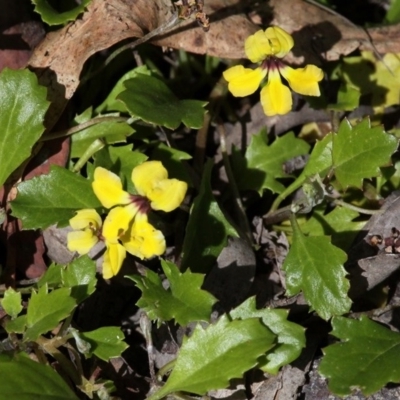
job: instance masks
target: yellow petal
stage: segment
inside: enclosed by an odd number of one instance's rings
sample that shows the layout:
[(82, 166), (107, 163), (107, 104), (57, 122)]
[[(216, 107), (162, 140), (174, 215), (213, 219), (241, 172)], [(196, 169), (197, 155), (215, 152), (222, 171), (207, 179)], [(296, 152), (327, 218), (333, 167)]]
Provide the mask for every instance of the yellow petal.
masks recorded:
[(291, 111), (292, 103), (292, 97), (289, 88), (282, 84), (280, 76), (278, 70), (274, 70), (269, 72), (268, 82), (266, 86), (261, 90), (261, 103), (264, 111), (267, 116), (272, 116), (277, 114), (282, 115), (287, 113)]
[(114, 276), (118, 273), (126, 256), (126, 250), (121, 244), (117, 243), (108, 243), (107, 246), (106, 251), (104, 255), (103, 267), (103, 271), (102, 271), (104, 279), (109, 279)]
[(87, 230), (69, 232), (67, 235), (67, 246), (70, 251), (77, 251), (80, 255), (87, 254), (93, 246), (97, 243), (99, 239), (93, 233), (91, 229), (85, 229)]
[(245, 42), (245, 51), (247, 58), (251, 61), (255, 63), (259, 62), (265, 59), (267, 55), (273, 55), (271, 43), (263, 30), (258, 30), (255, 34), (248, 37)]
[(97, 167), (94, 172), (94, 180), (92, 183), (92, 187), (95, 194), (98, 198), (103, 206), (107, 208), (110, 208), (116, 205), (129, 204), (130, 200), (130, 196), (127, 192), (123, 190), (121, 181), (119, 177), (115, 174), (101, 167)]
[(265, 32), (266, 37), (270, 40), (272, 49), (272, 53), (271, 54), (279, 58), (283, 57), (293, 48), (294, 42), (292, 36), (280, 27), (275, 26), (267, 29)]
[(294, 44), (293, 37), (281, 28), (277, 27), (271, 27), (264, 31), (260, 30), (253, 35), (249, 36), (245, 42), (245, 52), (247, 57), (253, 62), (259, 62), (263, 60), (268, 56), (274, 56), (282, 58), (290, 51)]
[(136, 207), (132, 205), (124, 206), (119, 206), (111, 209), (106, 218), (103, 225), (102, 234), (107, 243), (118, 243), (119, 237), (123, 235), (127, 230), (131, 221), (134, 217), (137, 211)]
[(78, 211), (77, 211), (76, 215), (72, 218), (69, 221), (70, 226), (75, 230), (85, 229), (90, 227), (93, 230), (97, 230), (101, 227), (102, 221), (100, 215), (93, 209), (83, 209)]
[(170, 212), (179, 206), (184, 199), (187, 189), (187, 183), (174, 179), (168, 179), (168, 173), (160, 161), (148, 161), (134, 168), (132, 172), (132, 180), (139, 194), (147, 197), (151, 203), (151, 207), (155, 210), (161, 210), (166, 212)]
[(164, 253), (166, 248), (165, 239), (161, 231), (157, 230), (149, 223), (145, 214), (138, 214), (133, 223), (130, 230), (127, 233), (121, 240), (127, 251), (131, 254), (141, 259), (145, 259), (160, 255)]
[(187, 185), (185, 182), (174, 179), (170, 179), (166, 180), (160, 181), (158, 183), (147, 196), (150, 201), (151, 201), (150, 205), (153, 210), (160, 210), (166, 212), (172, 211), (178, 207), (182, 202), (186, 194), (187, 189)]
[(132, 172), (131, 179), (135, 187), (140, 195), (147, 197), (147, 193), (152, 190), (155, 181), (163, 180), (168, 178), (168, 173), (160, 161), (147, 161), (135, 167)]
[(304, 95), (313, 96), (320, 96), (320, 91), (318, 83), (320, 81), (323, 79), (323, 73), (321, 69), (313, 65), (308, 65), (303, 68), (294, 69), (287, 66), (283, 67), (280, 71), (282, 75), (288, 82), (293, 91)]
[(228, 82), (228, 88), (231, 93), (236, 97), (242, 97), (247, 96), (255, 92), (259, 86), (262, 80), (266, 76), (266, 71), (259, 68), (254, 69), (244, 68), (241, 64), (236, 66), (232, 67), (222, 73), (224, 77)]

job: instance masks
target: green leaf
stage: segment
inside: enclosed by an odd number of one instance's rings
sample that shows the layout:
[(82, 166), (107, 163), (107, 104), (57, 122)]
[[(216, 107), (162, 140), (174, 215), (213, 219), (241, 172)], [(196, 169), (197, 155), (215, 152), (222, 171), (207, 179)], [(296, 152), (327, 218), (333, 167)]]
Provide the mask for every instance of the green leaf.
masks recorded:
[(111, 144), (125, 142), (127, 137), (131, 135), (135, 130), (128, 124), (124, 122), (108, 121), (103, 121), (89, 127), (72, 135), (71, 144), (71, 158), (81, 157), (90, 145), (98, 138), (102, 138), (106, 144)]
[(360, 90), (350, 84), (346, 83), (342, 83), (340, 87), (338, 92), (337, 101), (335, 104), (331, 104), (326, 107), (330, 110), (341, 111), (351, 111), (357, 108), (359, 104), (359, 101), (361, 94)]
[(33, 291), (27, 310), (27, 329), (24, 336), (24, 341), (34, 341), (42, 334), (54, 329), (60, 321), (68, 317), (76, 306), (76, 301), (71, 295), (71, 288), (64, 288), (56, 289), (49, 293), (48, 294), (46, 286), (42, 286), (37, 293)]
[(9, 287), (4, 293), (4, 297), (1, 301), (0, 303), (5, 312), (13, 318), (13, 319), (17, 317), (20, 312), (22, 311), (23, 307), (21, 303), (21, 293), (14, 290), (13, 288)]
[(25, 332), (26, 328), (26, 314), (24, 314), (12, 320), (7, 321), (5, 327), (6, 331), (9, 333), (16, 333), (21, 334)]
[(124, 82), (126, 90), (118, 95), (117, 99), (123, 101), (132, 116), (140, 118), (144, 121), (152, 124), (164, 126), (171, 129), (176, 129), (182, 123), (189, 128), (197, 129), (202, 127), (205, 112), (204, 107), (208, 102), (193, 100), (179, 100), (163, 81), (155, 77), (140, 74)]
[(324, 208), (315, 208), (311, 217), (305, 224), (301, 225), (302, 232), (305, 234), (312, 234), (313, 236), (324, 235), (332, 237), (332, 244), (344, 250), (347, 250), (359, 232), (363, 227), (367, 221), (360, 221), (352, 222), (360, 215), (357, 212), (343, 207), (337, 207), (326, 215)]
[(266, 309), (256, 310), (256, 298), (253, 296), (233, 310), (229, 312), (230, 318), (237, 319), (261, 318), (262, 322), (277, 336), (277, 345), (269, 351), (266, 355), (259, 358), (259, 367), (264, 371), (275, 375), (281, 367), (288, 364), (298, 358), (306, 343), (305, 333), (305, 329), (301, 326), (287, 320), (288, 314), (288, 310), (279, 309)]
[(71, 296), (76, 299), (78, 304), (88, 297), (94, 292), (97, 281), (96, 276), (96, 263), (87, 256), (82, 256), (73, 261), (65, 268), (60, 267), (63, 284), (63, 286), (71, 288)]
[(151, 158), (153, 160), (158, 160), (162, 162), (165, 167), (168, 171), (169, 177), (181, 180), (186, 182), (190, 185), (192, 185), (192, 180), (189, 173), (188, 169), (182, 164), (182, 160), (188, 160), (193, 157), (187, 153), (168, 146), (161, 142), (159, 142), (156, 147), (152, 153)]
[(317, 141), (312, 151), (309, 159), (304, 169), (295, 181), (286, 188), (278, 197), (280, 202), (288, 196), (303, 185), (310, 177), (318, 175), (322, 178), (324, 178), (332, 167), (332, 135), (330, 134), (324, 137), (321, 141)]
[(70, 21), (74, 21), (85, 9), (91, 0), (82, 0), (79, 5), (72, 9), (71, 10), (59, 13), (50, 5), (48, 0), (32, 0), (32, 3), (35, 4), (35, 11), (40, 14), (41, 18), (45, 22), (49, 25), (58, 25), (66, 23)]
[[(386, 107), (399, 104), (400, 90), (400, 58), (398, 53), (388, 53), (383, 56), (382, 59), (377, 59), (373, 53), (371, 52), (363, 52), (363, 55), (367, 53), (370, 61), (372, 61), (375, 68), (374, 73), (370, 75), (370, 79), (375, 83), (376, 87), (372, 92), (372, 99), (371, 101), (373, 106)], [(371, 91), (371, 84), (370, 89)]]
[(230, 379), (242, 376), (244, 372), (257, 365), (257, 358), (262, 355), (274, 345), (275, 335), (257, 319), (251, 319), (230, 321), (224, 315), (215, 325), (211, 325), (204, 329), (198, 324), (190, 338), (185, 337), (173, 370), (165, 385), (157, 392), (150, 396), (148, 400), (158, 400), (170, 393), (178, 391), (184, 391), (201, 395), (212, 389), (226, 388)]
[(328, 133), (321, 141), (317, 141), (312, 151), (309, 159), (304, 169), (296, 181), (297, 183), (299, 180), (303, 183), (310, 177), (318, 174), (322, 178), (324, 178), (332, 167), (332, 135)]
[(97, 107), (95, 111), (99, 114), (106, 112), (117, 111), (123, 113), (127, 113), (128, 111), (124, 103), (116, 98), (118, 95), (125, 90), (124, 82), (140, 74), (151, 75), (151, 71), (146, 67), (148, 66), (143, 65), (125, 73), (118, 81), (107, 97), (100, 106)]
[(284, 262), (283, 267), (286, 273), (286, 287), (288, 296), (294, 296), (302, 290), (306, 300), (313, 309), (318, 313), (321, 318), (327, 320), (334, 315), (340, 315), (348, 312), (351, 306), (351, 301), (347, 295), (350, 286), (349, 281), (345, 278), (346, 272), (343, 265), (347, 258), (346, 254), (341, 250), (330, 243), (329, 237), (323, 236), (305, 236), (301, 231), (294, 216), (292, 220), (293, 236), (293, 243)]
[(62, 285), (62, 278), (61, 273), (62, 267), (59, 265), (53, 263), (49, 267), (44, 274), (40, 279), (37, 284), (39, 288), (45, 285), (52, 288), (58, 287)]
[(47, 175), (42, 175), (21, 183), (17, 186), (18, 192), (17, 198), (11, 204), (13, 215), (22, 220), (24, 229), (43, 229), (53, 224), (61, 222), (66, 224), (70, 218), (74, 216), (76, 210), (87, 208), (99, 208), (101, 205), (94, 193), (91, 186), (91, 182), (78, 175), (58, 166), (52, 166), (50, 173)]
[(46, 100), (47, 93), (46, 88), (39, 85), (35, 74), (26, 69), (16, 70), (12, 70), (5, 68), (0, 74), (0, 124), (1, 128), (0, 147), (0, 158), (1, 162), (0, 175), (0, 188), (14, 170), (22, 164), (31, 154), (32, 149), (35, 144), (44, 131), (43, 121), (50, 102)]
[(390, 4), (390, 6), (386, 14), (385, 19), (387, 22), (392, 23), (396, 23), (400, 22), (400, 0), (392, 0)]
[(125, 145), (127, 146), (114, 147), (108, 146), (96, 153), (94, 167), (100, 166), (113, 172), (121, 178), (123, 185), (129, 193), (136, 194), (136, 189), (133, 184), (131, 179), (132, 171), (135, 167), (146, 161), (148, 157), (144, 154), (138, 151), (133, 151), (131, 145)]
[(0, 396), (1, 400), (13, 399), (24, 400), (78, 400), (78, 398), (71, 390), (67, 383), (50, 366), (41, 364), (32, 360), (24, 353), (18, 353), (10, 360), (0, 359), (0, 374), (2, 382)]
[(228, 236), (237, 237), (238, 235), (236, 231), (226, 219), (218, 205), (212, 193), (210, 181), (211, 181), (212, 162), (208, 161), (204, 170), (199, 194), (194, 200), (187, 227), (183, 247), (182, 270), (189, 268), (194, 272), (207, 273), (224, 247), (226, 246)]
[(331, 334), (343, 341), (326, 347), (323, 351), (325, 355), (319, 367), (319, 372), (329, 379), (329, 389), (337, 395), (343, 396), (351, 393), (354, 389), (359, 388), (366, 396), (379, 390), (389, 382), (400, 382), (400, 367), (399, 363), (400, 351), (400, 334), (389, 329), (363, 316), (360, 320), (350, 319), (342, 317), (336, 317), (332, 319), (333, 330)]
[(283, 171), (283, 164), (287, 161), (295, 157), (309, 153), (309, 145), (303, 140), (296, 138), (292, 131), (280, 137), (277, 137), (271, 145), (267, 144), (265, 130), (262, 130), (259, 134), (253, 135), (249, 146), (246, 151), (245, 158), (248, 164), (243, 168), (233, 167), (234, 172), (239, 188), (243, 190), (255, 190), (261, 193), (263, 189), (268, 189), (275, 193), (281, 193), (286, 187), (276, 179), (278, 178), (286, 178), (290, 176)]
[(145, 310), (151, 320), (158, 320), (158, 322), (167, 321), (174, 319), (179, 325), (184, 326), (193, 321), (209, 321), (213, 306), (216, 300), (211, 294), (201, 289), (204, 279), (204, 275), (193, 273), (188, 270), (181, 274), (178, 269), (173, 263), (162, 260), (161, 264), (164, 272), (170, 284), (169, 290), (165, 290), (161, 280), (157, 274), (150, 270), (146, 270), (146, 276), (137, 276), (133, 275), (127, 277), (135, 282), (137, 287), (142, 291), (142, 296), (136, 304)]
[(125, 349), (126, 350), (129, 346), (123, 341), (124, 335), (119, 327), (102, 327), (93, 331), (89, 332), (80, 333), (79, 335), (82, 339), (90, 344), (89, 357), (90, 357), (94, 354), (99, 358), (105, 361), (107, 361), (112, 358), (119, 357)]
[(381, 173), (379, 167), (390, 163), (390, 157), (397, 147), (398, 141), (395, 137), (385, 132), (381, 126), (371, 127), (369, 119), (364, 120), (353, 127), (346, 118), (340, 125), (338, 133), (333, 138), (333, 148), (332, 152), (335, 175), (338, 180), (343, 187), (353, 186), (361, 188), (363, 179), (379, 176)]

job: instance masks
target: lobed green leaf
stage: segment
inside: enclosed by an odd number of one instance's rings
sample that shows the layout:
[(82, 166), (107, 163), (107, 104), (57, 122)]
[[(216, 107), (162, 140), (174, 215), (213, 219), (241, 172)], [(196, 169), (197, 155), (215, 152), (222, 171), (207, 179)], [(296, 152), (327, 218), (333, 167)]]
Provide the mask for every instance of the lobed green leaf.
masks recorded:
[(338, 317), (332, 319), (333, 331), (330, 333), (342, 341), (329, 346), (323, 350), (324, 356), (319, 367), (319, 372), (329, 379), (329, 387), (332, 392), (341, 396), (349, 394), (355, 389), (359, 389), (366, 395), (374, 393), (390, 382), (400, 382), (400, 366), (398, 361), (400, 356), (400, 334), (389, 329), (363, 316), (360, 320)]
[(67, 266), (63, 268), (59, 267), (61, 270), (61, 275), (63, 286), (71, 288), (71, 296), (76, 299), (78, 304), (91, 295), (95, 290), (97, 281), (96, 276), (96, 263), (87, 256), (83, 256), (74, 260)]
[(344, 250), (348, 249), (359, 232), (363, 227), (367, 221), (353, 221), (359, 216), (358, 212), (342, 207), (336, 207), (333, 210), (326, 214), (324, 208), (315, 208), (311, 217), (306, 223), (301, 226), (302, 232), (305, 234), (312, 234), (313, 236), (324, 235), (332, 237), (332, 244)]
[(158, 320), (158, 322), (167, 321), (174, 319), (179, 325), (184, 326), (193, 321), (209, 321), (213, 306), (216, 300), (211, 294), (201, 289), (204, 279), (204, 275), (193, 273), (189, 270), (181, 274), (178, 269), (173, 263), (162, 260), (161, 264), (164, 272), (170, 284), (170, 288), (165, 291), (161, 280), (157, 274), (150, 270), (146, 270), (146, 276), (136, 276), (132, 275), (127, 277), (135, 282), (137, 287), (142, 291), (142, 295), (137, 304), (140, 307), (145, 310), (151, 320)]
[(242, 376), (244, 372), (257, 365), (257, 359), (273, 346), (275, 341), (275, 335), (256, 318), (230, 321), (225, 315), (215, 324), (209, 326), (205, 329), (198, 325), (190, 338), (185, 337), (173, 370), (165, 385), (157, 392), (149, 397), (148, 400), (158, 400), (173, 392), (184, 391), (201, 395), (212, 389), (224, 388), (228, 386), (230, 379)]
[(74, 21), (85, 9), (91, 0), (83, 0), (75, 7), (71, 10), (59, 13), (51, 5), (48, 0), (32, 0), (32, 3), (35, 4), (35, 11), (40, 14), (41, 18), (45, 22), (49, 25), (58, 25), (66, 23), (70, 21)]
[(350, 286), (349, 281), (345, 278), (346, 272), (343, 265), (347, 258), (346, 254), (341, 250), (330, 243), (329, 237), (323, 236), (305, 236), (301, 231), (294, 216), (292, 225), (293, 231), (293, 243), (284, 262), (283, 267), (286, 273), (286, 287), (288, 296), (294, 296), (302, 290), (306, 300), (313, 309), (318, 313), (320, 317), (326, 320), (335, 315), (340, 315), (348, 312), (351, 306), (351, 301), (347, 294)]
[(276, 374), (280, 367), (288, 364), (298, 358), (306, 343), (305, 333), (305, 329), (301, 326), (287, 320), (288, 314), (288, 310), (279, 309), (256, 309), (256, 298), (253, 296), (237, 307), (233, 310), (229, 312), (230, 318), (237, 319), (261, 318), (262, 322), (277, 336), (277, 344), (263, 356), (259, 358), (259, 368), (271, 374)]
[(309, 151), (309, 146), (304, 140), (296, 138), (293, 132), (288, 133), (280, 137), (277, 137), (273, 143), (269, 145), (266, 139), (266, 133), (263, 129), (259, 134), (253, 135), (245, 155), (245, 163), (238, 161), (236, 156), (236, 162), (233, 163), (233, 168), (237, 183), (240, 189), (245, 190), (255, 190), (261, 193), (264, 189), (268, 189), (275, 193), (282, 193), (286, 187), (276, 179), (280, 178), (291, 177), (283, 170), (283, 164), (289, 160), (298, 156), (307, 154)]
[(355, 109), (359, 106), (359, 101), (361, 94), (360, 90), (356, 87), (355, 87), (348, 83), (342, 83), (340, 87), (338, 92), (337, 101), (335, 104), (331, 104), (326, 107), (330, 110), (339, 111), (351, 111)]
[(77, 304), (76, 300), (71, 296), (71, 288), (64, 288), (56, 289), (49, 293), (47, 291), (47, 286), (42, 286), (37, 293), (33, 292), (27, 308), (27, 329), (24, 336), (24, 341), (34, 341), (42, 334), (48, 332), (56, 327), (60, 321), (69, 316)]
[(90, 344), (90, 349), (88, 353), (88, 356), (96, 355), (99, 358), (107, 362), (112, 358), (119, 357), (129, 346), (123, 341), (124, 335), (119, 327), (102, 327), (90, 332), (83, 332), (79, 334), (82, 339)]
[(386, 133), (381, 126), (371, 127), (369, 119), (365, 119), (353, 127), (346, 118), (340, 125), (338, 133), (333, 136), (333, 147), (332, 152), (335, 175), (341, 185), (345, 188), (352, 186), (361, 188), (363, 179), (375, 177), (381, 174), (379, 167), (390, 163), (390, 158), (392, 154), (396, 149), (398, 144), (398, 139), (391, 135)]
[(14, 289), (10, 287), (5, 290), (3, 299), (0, 302), (1, 307), (3, 308), (5, 312), (13, 318), (13, 319), (16, 318), (23, 308), (21, 301), (21, 293), (14, 290)]

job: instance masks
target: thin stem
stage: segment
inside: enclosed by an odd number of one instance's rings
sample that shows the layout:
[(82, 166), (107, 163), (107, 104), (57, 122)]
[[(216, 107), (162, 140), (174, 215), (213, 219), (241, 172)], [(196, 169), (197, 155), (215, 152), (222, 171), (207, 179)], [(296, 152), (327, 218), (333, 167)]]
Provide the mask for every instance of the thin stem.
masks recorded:
[(279, 223), (285, 220), (288, 220), (291, 213), (292, 207), (292, 205), (287, 205), (289, 206), (286, 206), (276, 210), (271, 208), (269, 212), (263, 219), (265, 225), (270, 225), (274, 224)]
[(158, 370), (157, 375), (157, 381), (161, 381), (161, 377), (165, 376), (170, 370), (172, 370), (176, 362), (176, 359), (174, 359), (166, 364)]
[(362, 214), (371, 215), (375, 215), (380, 213), (383, 211), (380, 209), (376, 210), (372, 210), (366, 209), (344, 202), (343, 200), (337, 199), (338, 200), (334, 200), (334, 204), (337, 205), (342, 206), (351, 210), (358, 212)]
[(209, 128), (212, 121), (212, 117), (218, 114), (219, 109), (222, 98), (226, 94), (227, 90), (227, 85), (222, 77), (215, 85), (210, 93), (209, 98), (208, 112), (204, 114), (204, 119), (202, 127), (197, 131), (196, 138), (196, 144), (195, 153), (193, 159), (193, 167), (196, 172), (201, 172), (203, 168), (206, 149), (207, 138), (209, 133)]
[(332, 110), (331, 113), (331, 119), (332, 131), (335, 133), (337, 133), (339, 129), (340, 121), (340, 114), (338, 111)]
[(100, 150), (105, 147), (105, 143), (101, 140), (100, 139), (96, 139), (86, 150), (84, 153), (76, 163), (72, 169), (73, 172), (79, 172), (80, 170), (94, 154)]
[(67, 137), (72, 135), (89, 127), (103, 122), (127, 122), (129, 118), (112, 116), (106, 117), (97, 117), (78, 125), (62, 131), (51, 133), (44, 135), (38, 141), (47, 141), (59, 138)]
[(249, 245), (253, 245), (253, 239), (250, 226), (248, 220), (240, 195), (233, 173), (227, 151), (226, 145), (226, 141), (225, 130), (222, 124), (218, 124), (217, 130), (219, 134), (220, 140), (220, 146), (224, 165), (228, 180), (229, 185), (235, 200), (235, 208), (237, 216), (237, 222), (244, 233), (245, 237), (249, 244)]

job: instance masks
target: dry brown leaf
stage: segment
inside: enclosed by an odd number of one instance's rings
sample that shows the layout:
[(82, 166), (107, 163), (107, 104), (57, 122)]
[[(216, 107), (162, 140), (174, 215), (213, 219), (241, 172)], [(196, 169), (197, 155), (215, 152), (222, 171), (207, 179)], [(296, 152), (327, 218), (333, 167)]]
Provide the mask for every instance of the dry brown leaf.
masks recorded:
[(330, 10), (307, 2), (303, 0), (270, 0), (274, 16), (272, 23), (281, 27), (289, 32), (293, 33), (295, 44), (293, 51), (294, 61), (301, 62), (305, 59), (310, 62), (319, 64), (322, 59), (330, 61), (339, 59), (341, 56), (349, 54), (357, 49), (373, 51), (378, 51), (379, 53), (400, 52), (400, 45), (399, 38), (400, 25), (393, 25), (389, 27), (373, 28), (366, 30), (354, 24), (344, 17)]
[[(65, 95), (67, 99), (71, 98), (79, 83), (79, 76), (84, 63), (91, 55), (127, 38), (139, 38), (171, 20), (173, 13), (170, 0), (155, 0), (150, 2), (146, 0), (138, 0), (134, 2), (123, 0), (93, 0), (81, 18), (58, 31), (50, 33), (36, 50), (29, 63), (31, 67), (38, 69), (50, 68), (56, 75), (58, 83), (65, 86)], [(181, 24), (174, 30), (160, 39), (156, 43), (162, 46), (179, 48), (198, 53), (208, 53), (212, 55), (229, 58), (239, 58), (244, 56), (243, 47), (244, 39), (258, 28), (242, 15), (231, 15), (212, 24), (209, 32), (204, 32), (202, 28), (190, 21)], [(220, 9), (234, 5), (238, 0), (216, 1), (220, 6), (211, 8), (215, 14)], [(210, 12), (210, 7), (206, 7), (206, 12)]]
[[(296, 63), (305, 61), (320, 64), (324, 60), (336, 60), (342, 55), (348, 54), (358, 48), (371, 50), (373, 48), (366, 32), (339, 15), (301, 0), (271, 0), (267, 2), (258, 2), (258, 9), (252, 6), (252, 2), (240, 0), (207, 0), (204, 11), (209, 15), (211, 24), (210, 29), (207, 33), (193, 21), (186, 21), (174, 29), (157, 37), (153, 42), (158, 45), (225, 58), (239, 59), (245, 56), (243, 45), (245, 38), (260, 28), (250, 20), (247, 14), (251, 12), (253, 20), (261, 21), (265, 24), (277, 24), (293, 34), (296, 45), (291, 56), (287, 59)], [(58, 31), (50, 33), (35, 51), (29, 63), (32, 68), (37, 71), (41, 83), (49, 88), (49, 98), (52, 102), (52, 121), (47, 122), (48, 127), (52, 126), (65, 106), (66, 100), (71, 98), (78, 86), (83, 65), (90, 56), (128, 38), (140, 38), (149, 32), (170, 22), (174, 14), (171, 0), (93, 0), (80, 18)], [(395, 40), (400, 25), (371, 29), (369, 32), (377, 49), (383, 53), (400, 51), (400, 42)]]

